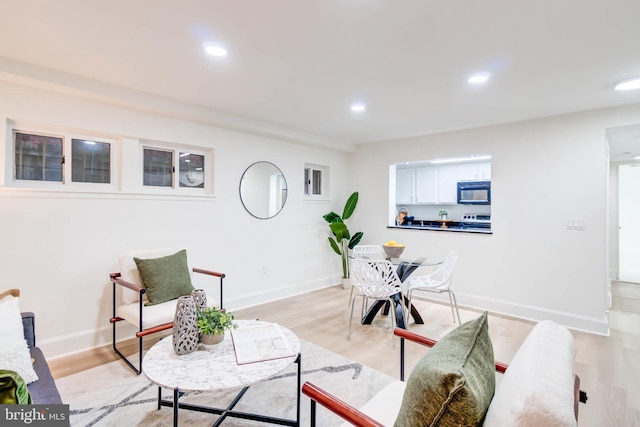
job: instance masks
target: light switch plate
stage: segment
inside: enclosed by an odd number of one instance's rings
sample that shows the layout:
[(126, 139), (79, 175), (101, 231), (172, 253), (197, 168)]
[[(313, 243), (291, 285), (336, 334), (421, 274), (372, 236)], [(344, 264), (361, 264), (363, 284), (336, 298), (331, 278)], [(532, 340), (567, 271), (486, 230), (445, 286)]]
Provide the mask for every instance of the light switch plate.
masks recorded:
[(585, 224), (586, 222), (584, 218), (568, 218), (566, 222), (566, 228), (570, 230), (583, 230), (587, 229)]

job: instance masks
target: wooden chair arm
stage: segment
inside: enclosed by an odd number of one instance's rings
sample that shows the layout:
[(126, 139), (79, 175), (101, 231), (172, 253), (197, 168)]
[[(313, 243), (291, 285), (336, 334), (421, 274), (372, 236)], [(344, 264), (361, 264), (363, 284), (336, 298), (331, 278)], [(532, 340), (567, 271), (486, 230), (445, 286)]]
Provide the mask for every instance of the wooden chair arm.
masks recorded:
[(144, 293), (145, 289), (133, 283), (121, 279), (121, 273), (117, 272), (119, 273), (111, 273), (110, 276), (111, 281), (114, 283), (130, 289), (139, 293)]
[[(430, 348), (434, 346), (437, 342), (437, 341), (420, 335), (401, 328), (395, 328), (394, 334), (402, 339), (406, 339), (413, 342), (426, 346)], [(504, 373), (509, 365), (495, 360), (495, 369), (497, 372)], [(401, 352), (402, 354), (403, 343), (401, 341)], [(403, 364), (404, 359), (403, 355), (401, 355)]]
[(302, 393), (311, 398), (311, 426), (315, 427), (316, 423), (315, 416), (315, 406), (316, 402), (352, 424), (361, 427), (384, 427), (384, 425), (369, 417), (355, 408), (342, 401), (334, 396), (315, 385), (309, 382), (305, 382), (302, 387)]
[(208, 275), (223, 278), (224, 278), (227, 276), (223, 273), (221, 273), (203, 269), (197, 268), (193, 268), (192, 270), (193, 272)]

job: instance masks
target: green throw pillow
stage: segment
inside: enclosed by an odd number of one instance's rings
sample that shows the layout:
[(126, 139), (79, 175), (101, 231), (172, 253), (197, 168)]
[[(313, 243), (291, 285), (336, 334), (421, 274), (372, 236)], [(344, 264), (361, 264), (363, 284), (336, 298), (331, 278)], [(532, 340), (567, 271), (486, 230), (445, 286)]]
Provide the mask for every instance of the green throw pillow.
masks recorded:
[(487, 311), (477, 319), (463, 324), (446, 335), (419, 361), (408, 379), (400, 411), (394, 425), (398, 427), (433, 426), (477, 426), (481, 425), (495, 390), (494, 353), (488, 332)]
[(22, 377), (17, 372), (9, 370), (0, 370), (0, 404), (18, 404), (23, 405), (28, 404), (32, 404), (32, 398)]
[(156, 305), (185, 295), (189, 295), (194, 288), (192, 285), (187, 262), (186, 250), (182, 250), (173, 255), (163, 257), (148, 259), (142, 259), (133, 257), (140, 275), (140, 279), (147, 295), (149, 301), (144, 305)]

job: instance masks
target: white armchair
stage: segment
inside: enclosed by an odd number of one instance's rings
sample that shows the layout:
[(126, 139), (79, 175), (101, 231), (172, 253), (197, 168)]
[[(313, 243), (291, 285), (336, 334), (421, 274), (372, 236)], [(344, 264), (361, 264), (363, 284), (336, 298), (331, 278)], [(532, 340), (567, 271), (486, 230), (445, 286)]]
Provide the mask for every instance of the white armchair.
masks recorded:
[[(151, 260), (176, 254), (185, 248), (165, 248), (156, 250), (140, 251), (130, 251), (121, 255), (119, 259), (120, 272), (110, 274), (110, 279), (112, 283), (112, 316), (110, 320), (112, 327), (113, 350), (136, 374), (140, 374), (142, 370), (143, 337), (157, 332), (172, 329), (177, 299), (171, 299), (164, 302), (148, 305), (149, 299), (134, 258), (145, 260)], [(139, 341), (139, 358), (137, 368), (117, 347), (116, 325), (121, 321), (125, 321), (136, 326), (137, 330), (135, 336)], [(217, 305), (223, 308), (223, 281), (225, 274), (213, 271), (190, 267), (187, 257), (187, 269), (190, 277), (195, 273), (219, 278), (219, 300), (212, 299), (216, 292), (213, 285), (204, 286), (207, 297), (208, 306)]]

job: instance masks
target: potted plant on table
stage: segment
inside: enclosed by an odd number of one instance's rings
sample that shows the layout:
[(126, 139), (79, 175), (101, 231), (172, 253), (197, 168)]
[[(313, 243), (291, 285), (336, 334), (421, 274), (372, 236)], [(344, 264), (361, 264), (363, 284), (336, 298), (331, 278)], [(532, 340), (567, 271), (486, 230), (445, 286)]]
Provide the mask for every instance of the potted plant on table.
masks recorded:
[(350, 276), (349, 267), (348, 251), (353, 248), (359, 243), (363, 236), (363, 232), (357, 232), (352, 235), (344, 221), (351, 217), (357, 205), (359, 193), (354, 191), (348, 199), (343, 210), (342, 217), (333, 211), (323, 216), (328, 223), (333, 235), (328, 238), (330, 245), (336, 254), (341, 255), (343, 278), (343, 286), (348, 287), (347, 283)]
[(448, 212), (445, 210), (441, 210), (440, 209), (439, 214), (441, 220), (446, 220), (448, 216)]
[(237, 329), (237, 324), (233, 323), (234, 318), (234, 314), (218, 307), (208, 307), (203, 310), (198, 310), (196, 314), (197, 324), (199, 331), (202, 335), (202, 343), (205, 345), (214, 345), (223, 342), (225, 330)]

